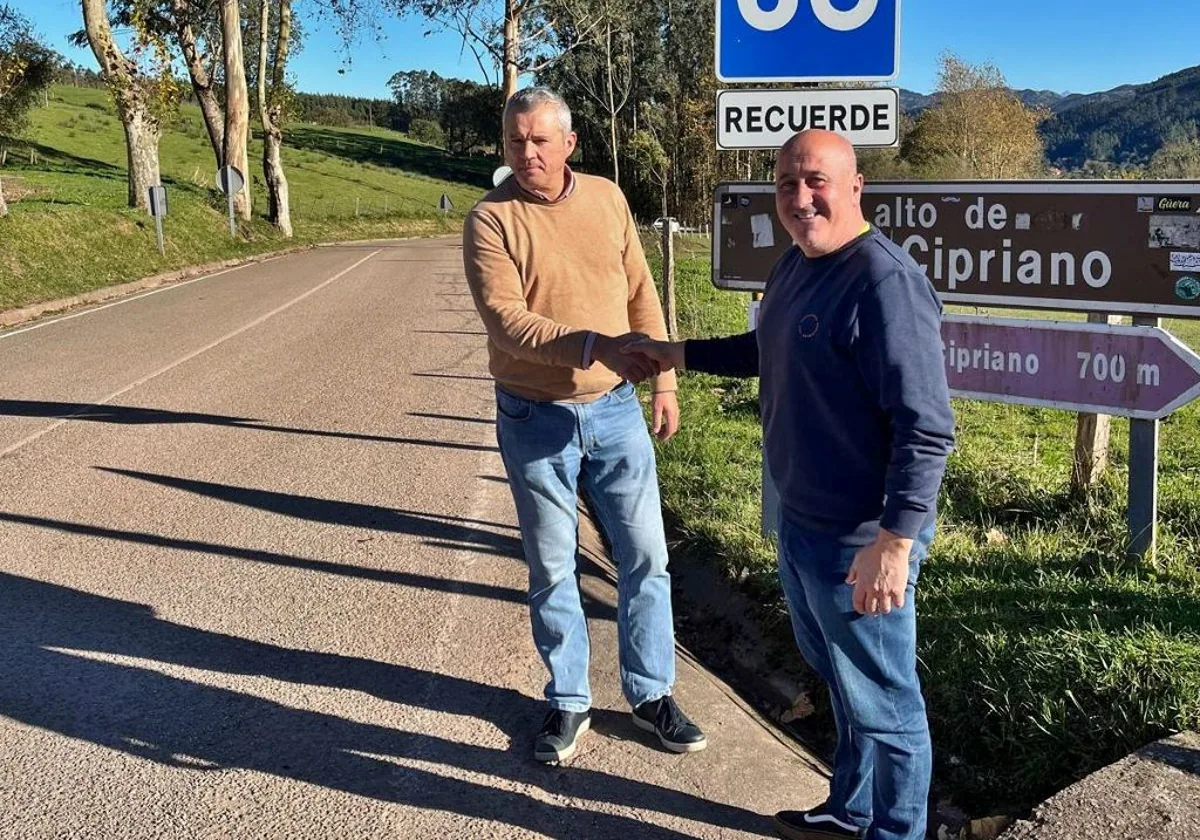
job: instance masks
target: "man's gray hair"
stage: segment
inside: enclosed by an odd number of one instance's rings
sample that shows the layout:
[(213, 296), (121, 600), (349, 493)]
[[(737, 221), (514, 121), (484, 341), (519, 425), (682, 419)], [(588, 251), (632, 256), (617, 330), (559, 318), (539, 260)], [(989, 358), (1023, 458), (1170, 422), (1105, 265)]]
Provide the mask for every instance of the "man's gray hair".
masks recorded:
[(552, 90), (545, 87), (533, 86), (517, 91), (508, 101), (505, 106), (503, 117), (506, 124), (511, 115), (529, 112), (545, 105), (551, 105), (556, 109), (558, 118), (564, 135), (570, 134), (572, 127), (571, 111), (562, 97)]

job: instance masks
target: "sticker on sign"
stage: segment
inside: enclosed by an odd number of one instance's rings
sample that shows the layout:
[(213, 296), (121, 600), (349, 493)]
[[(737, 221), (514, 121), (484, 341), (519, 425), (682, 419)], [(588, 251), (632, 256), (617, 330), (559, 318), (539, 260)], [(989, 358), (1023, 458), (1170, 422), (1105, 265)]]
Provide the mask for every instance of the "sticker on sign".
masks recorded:
[(889, 147), (898, 144), (899, 94), (896, 88), (866, 88), (835, 90), (725, 90), (717, 93), (717, 146), (721, 149), (777, 149), (795, 133), (810, 128), (833, 130), (857, 147)]

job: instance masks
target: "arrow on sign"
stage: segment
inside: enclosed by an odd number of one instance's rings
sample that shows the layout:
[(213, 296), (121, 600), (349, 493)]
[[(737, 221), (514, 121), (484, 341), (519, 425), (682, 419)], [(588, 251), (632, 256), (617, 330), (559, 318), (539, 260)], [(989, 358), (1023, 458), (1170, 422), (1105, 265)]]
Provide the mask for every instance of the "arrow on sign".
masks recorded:
[(1149, 420), (1162, 418), (1200, 396), (1200, 357), (1163, 329), (1155, 327), (1008, 319), (950, 315), (943, 319), (942, 334), (947, 376), (952, 395), (959, 397), (1047, 407)]

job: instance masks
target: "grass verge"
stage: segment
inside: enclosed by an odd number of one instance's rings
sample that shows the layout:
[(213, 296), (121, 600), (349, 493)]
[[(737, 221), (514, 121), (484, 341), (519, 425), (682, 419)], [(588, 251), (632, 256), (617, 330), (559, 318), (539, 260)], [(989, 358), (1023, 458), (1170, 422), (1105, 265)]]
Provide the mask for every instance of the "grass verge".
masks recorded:
[[(230, 239), (224, 199), (214, 187), (215, 164), (198, 109), (186, 105), (167, 124), (160, 147), (161, 176), (169, 194), (169, 214), (164, 221), (165, 256), (158, 252), (153, 218), (127, 207), (124, 136), (107, 92), (100, 90), (56, 86), (47, 105), (34, 111), (26, 140), (0, 140), (8, 158), (0, 173), (10, 204), (10, 217), (0, 220), (0, 310), (68, 296), (191, 265), (244, 256), (315, 242), (437, 234), (460, 229), (462, 217), (488, 186), (495, 161), (482, 158), (455, 158), (386, 129), (343, 129), (299, 124), (288, 130), (283, 156), (290, 189), (295, 238), (282, 239), (265, 220), (266, 195), (261, 178), (261, 143), (250, 144), (253, 220), (240, 223), (238, 239)], [(455, 207), (444, 215), (437, 206), (444, 193)]]

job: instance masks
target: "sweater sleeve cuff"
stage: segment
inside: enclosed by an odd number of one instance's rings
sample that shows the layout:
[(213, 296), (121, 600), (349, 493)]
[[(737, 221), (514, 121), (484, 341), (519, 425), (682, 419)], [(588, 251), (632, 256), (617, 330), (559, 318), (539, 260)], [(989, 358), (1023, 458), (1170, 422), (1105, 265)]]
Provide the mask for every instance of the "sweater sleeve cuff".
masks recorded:
[(929, 516), (929, 512), (910, 509), (888, 509), (886, 507), (880, 522), (881, 527), (901, 537), (908, 539), (915, 539)]

